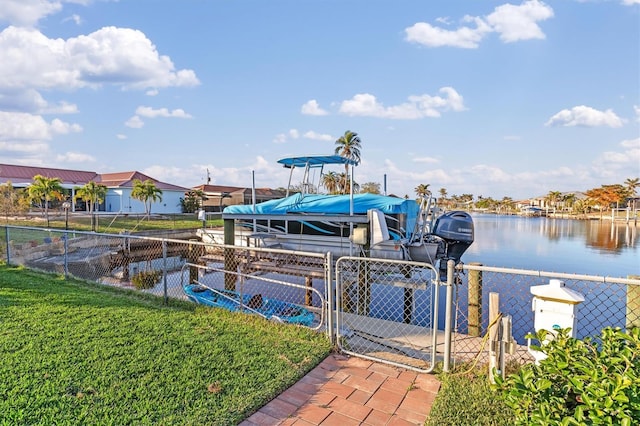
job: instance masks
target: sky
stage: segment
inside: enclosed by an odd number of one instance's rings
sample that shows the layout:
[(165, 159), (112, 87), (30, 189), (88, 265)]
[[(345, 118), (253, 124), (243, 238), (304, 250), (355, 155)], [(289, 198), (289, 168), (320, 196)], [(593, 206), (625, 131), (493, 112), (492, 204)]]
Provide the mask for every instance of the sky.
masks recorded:
[(289, 174), (276, 160), (292, 155), (333, 154), (336, 140), (349, 129), (361, 138), (361, 164), (354, 169), (356, 183), (378, 182), (388, 194), (415, 196), (415, 188), (422, 183), (438, 194), (443, 187), (448, 196), (467, 194), (485, 197), (522, 199), (550, 193), (581, 191), (640, 177), (640, 0), (479, 1), (353, 0), (0, 0), (0, 163), (104, 172), (139, 171), (164, 182), (191, 188), (204, 183), (245, 187), (286, 187)]

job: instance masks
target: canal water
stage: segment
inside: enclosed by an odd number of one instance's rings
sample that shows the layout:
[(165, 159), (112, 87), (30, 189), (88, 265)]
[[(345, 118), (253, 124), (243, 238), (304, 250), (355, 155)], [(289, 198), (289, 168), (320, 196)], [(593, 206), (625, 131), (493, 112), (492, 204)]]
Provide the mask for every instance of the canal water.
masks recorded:
[(464, 263), (477, 262), (490, 266), (576, 274), (584, 274), (622, 278), (626, 278), (631, 275), (640, 275), (640, 221), (636, 224), (622, 221), (612, 222), (608, 220), (583, 220), (535, 217), (508, 216), (481, 214), (474, 214), (475, 240), (462, 257)]

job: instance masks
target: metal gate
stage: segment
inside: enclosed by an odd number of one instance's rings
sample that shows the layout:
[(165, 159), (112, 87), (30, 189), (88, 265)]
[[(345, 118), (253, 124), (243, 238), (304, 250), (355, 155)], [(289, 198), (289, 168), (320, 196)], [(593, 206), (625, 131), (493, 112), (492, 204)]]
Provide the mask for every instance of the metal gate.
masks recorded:
[(438, 307), (439, 293), (439, 272), (431, 265), (423, 263), (354, 257), (341, 257), (336, 263), (336, 317), (337, 339), (339, 348), (346, 353), (416, 370), (422, 372), (430, 372), (438, 358), (438, 342), (444, 343), (443, 335), (438, 336), (438, 311), (443, 309)]

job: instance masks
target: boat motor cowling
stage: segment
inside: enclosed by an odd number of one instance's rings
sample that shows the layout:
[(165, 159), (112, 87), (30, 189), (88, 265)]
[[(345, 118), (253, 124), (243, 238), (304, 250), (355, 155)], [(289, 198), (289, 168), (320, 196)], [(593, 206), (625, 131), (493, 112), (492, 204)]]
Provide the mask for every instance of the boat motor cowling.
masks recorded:
[(446, 263), (449, 259), (454, 260), (457, 265), (462, 255), (474, 241), (474, 226), (472, 218), (468, 213), (461, 211), (450, 211), (442, 215), (436, 220), (432, 234), (437, 236), (442, 239), (445, 243), (444, 253), (440, 256), (440, 274), (446, 273)]

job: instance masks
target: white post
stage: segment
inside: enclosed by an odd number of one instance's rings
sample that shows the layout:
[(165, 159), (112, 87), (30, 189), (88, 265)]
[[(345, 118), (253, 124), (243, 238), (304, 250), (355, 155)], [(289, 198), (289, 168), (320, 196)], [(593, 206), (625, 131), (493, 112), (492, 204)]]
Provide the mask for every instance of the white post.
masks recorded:
[(450, 259), (447, 262), (447, 272), (446, 291), (445, 314), (444, 341), (444, 358), (443, 371), (448, 373), (450, 369), (451, 355), (452, 326), (453, 304), (453, 291), (455, 262)]

